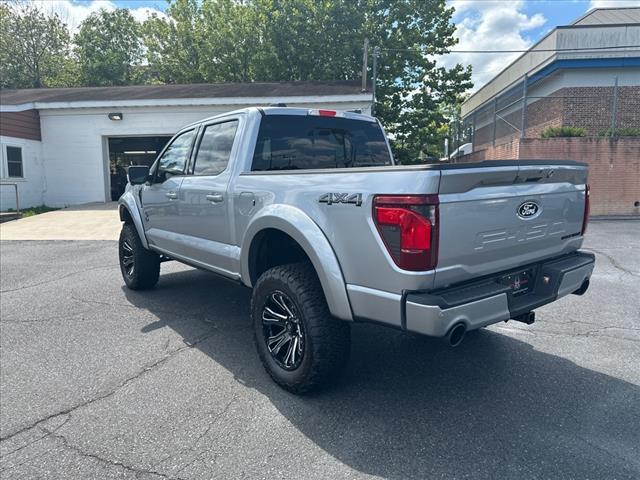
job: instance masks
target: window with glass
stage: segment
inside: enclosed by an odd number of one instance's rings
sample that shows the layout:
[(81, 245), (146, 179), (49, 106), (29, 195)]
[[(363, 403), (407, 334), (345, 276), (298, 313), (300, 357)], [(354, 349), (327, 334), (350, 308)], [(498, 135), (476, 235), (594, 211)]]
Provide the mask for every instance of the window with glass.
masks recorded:
[(166, 178), (167, 174), (174, 175), (180, 175), (184, 173), (185, 167), (188, 160), (195, 135), (195, 130), (189, 130), (176, 137), (167, 148), (159, 159), (158, 170), (158, 177), (161, 182)]
[(8, 146), (6, 147), (7, 169), (7, 176), (11, 178), (21, 178), (24, 176), (23, 171), (23, 167), (22, 148), (18, 147)]
[(238, 124), (237, 120), (220, 123), (206, 126), (195, 158), (194, 175), (201, 175), (210, 176), (217, 175), (224, 171), (229, 161), (232, 148)]
[(392, 160), (382, 131), (377, 123), (373, 122), (335, 117), (280, 115), (268, 115), (262, 118), (252, 165), (252, 171), (341, 168), (379, 166), (392, 165)]

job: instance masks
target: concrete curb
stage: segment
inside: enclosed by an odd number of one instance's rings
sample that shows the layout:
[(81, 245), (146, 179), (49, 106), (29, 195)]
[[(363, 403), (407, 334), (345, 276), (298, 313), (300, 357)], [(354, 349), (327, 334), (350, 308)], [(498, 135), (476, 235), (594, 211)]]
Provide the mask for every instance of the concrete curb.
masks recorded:
[(640, 215), (612, 215), (610, 216), (590, 216), (589, 221), (605, 221), (609, 220), (613, 221), (626, 220), (633, 220), (637, 221), (640, 220)]

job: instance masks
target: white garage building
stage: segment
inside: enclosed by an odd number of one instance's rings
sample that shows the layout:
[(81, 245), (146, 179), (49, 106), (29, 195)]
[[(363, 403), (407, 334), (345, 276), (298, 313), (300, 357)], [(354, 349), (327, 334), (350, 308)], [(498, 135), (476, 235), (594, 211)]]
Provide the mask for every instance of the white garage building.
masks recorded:
[(2, 186), (0, 190), (0, 210), (15, 208), (13, 184), (17, 185), (21, 207), (43, 205), (58, 207), (93, 202), (105, 202), (117, 197), (123, 186), (123, 167), (133, 164), (150, 164), (170, 137), (184, 125), (206, 117), (249, 106), (262, 106), (281, 103), (294, 107), (358, 110), (369, 114), (371, 109), (371, 93), (362, 90), (360, 81), (333, 81), (329, 82), (309, 82), (175, 85), (5, 90), (0, 91), (0, 174)]

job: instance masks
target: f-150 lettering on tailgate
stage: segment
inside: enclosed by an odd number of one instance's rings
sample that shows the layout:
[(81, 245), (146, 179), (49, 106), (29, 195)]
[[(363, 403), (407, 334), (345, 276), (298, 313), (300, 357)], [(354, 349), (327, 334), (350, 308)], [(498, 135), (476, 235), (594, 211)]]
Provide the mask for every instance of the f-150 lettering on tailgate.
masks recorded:
[(474, 249), (479, 250), (504, 247), (506, 245), (514, 245), (519, 243), (537, 240), (546, 237), (557, 236), (561, 236), (566, 233), (566, 221), (557, 221), (549, 223), (539, 223), (511, 229), (497, 229), (483, 232), (479, 232), (476, 236), (476, 240)]

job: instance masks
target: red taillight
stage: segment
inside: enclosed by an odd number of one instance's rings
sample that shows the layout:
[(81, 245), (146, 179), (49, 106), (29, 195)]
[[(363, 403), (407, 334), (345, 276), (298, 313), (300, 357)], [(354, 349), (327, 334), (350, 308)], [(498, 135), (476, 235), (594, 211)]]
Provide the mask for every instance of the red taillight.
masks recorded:
[(438, 195), (385, 195), (375, 197), (373, 203), (373, 217), (381, 237), (389, 253), (398, 267), (406, 270), (417, 271), (432, 270), (437, 264), (438, 230)]
[(335, 110), (321, 109), (309, 109), (307, 113), (309, 115), (317, 116), (334, 117), (343, 117), (345, 116), (344, 112), (339, 112)]
[(582, 227), (581, 234), (583, 236), (586, 232), (588, 224), (590, 211), (590, 190), (588, 185), (586, 185), (585, 194), (585, 202)]

